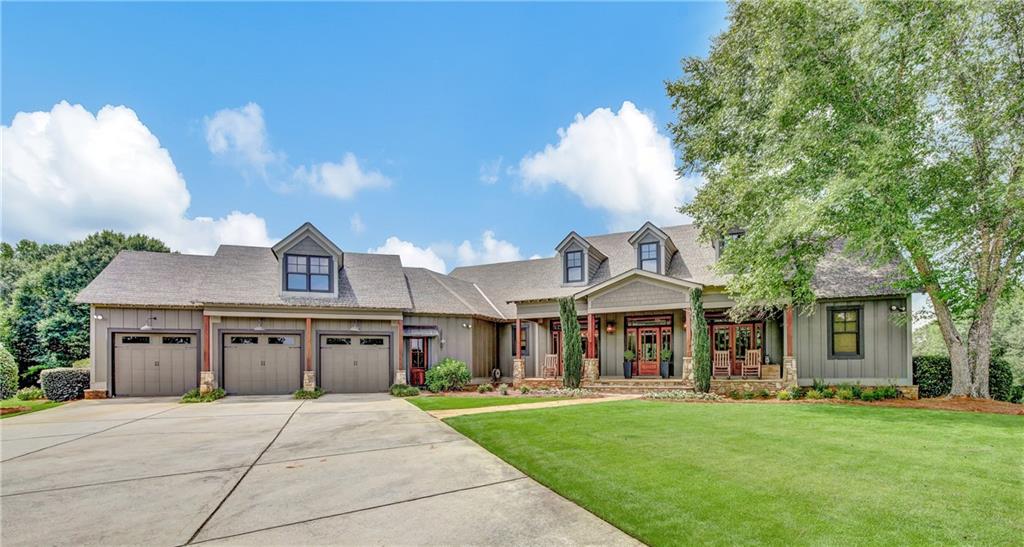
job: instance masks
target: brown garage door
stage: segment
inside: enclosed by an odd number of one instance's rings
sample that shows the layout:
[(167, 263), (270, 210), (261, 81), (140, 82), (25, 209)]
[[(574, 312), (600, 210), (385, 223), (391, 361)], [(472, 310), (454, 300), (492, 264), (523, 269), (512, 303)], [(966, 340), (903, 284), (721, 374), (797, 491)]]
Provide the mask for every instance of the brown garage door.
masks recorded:
[(389, 357), (390, 353), (390, 337), (363, 335), (323, 335), (320, 340), (321, 388), (328, 392), (351, 393), (380, 392), (387, 391), (390, 385)]
[(114, 335), (114, 394), (118, 396), (179, 396), (196, 387), (198, 380), (198, 336), (192, 333), (120, 333)]
[(224, 339), (223, 365), (224, 375), (223, 387), (227, 393), (243, 395), (279, 394), (291, 393), (301, 387), (301, 334), (225, 334)]

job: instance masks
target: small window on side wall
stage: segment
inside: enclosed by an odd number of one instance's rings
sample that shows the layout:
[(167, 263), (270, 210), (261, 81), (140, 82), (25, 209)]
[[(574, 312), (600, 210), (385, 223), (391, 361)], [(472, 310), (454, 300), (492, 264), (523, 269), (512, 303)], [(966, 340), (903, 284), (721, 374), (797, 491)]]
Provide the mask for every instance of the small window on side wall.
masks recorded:
[(570, 283), (583, 281), (583, 251), (569, 251), (565, 253), (565, 281)]
[(830, 308), (829, 313), (829, 357), (835, 359), (858, 359), (863, 357), (862, 344), (862, 309), (858, 307), (850, 307), (846, 308)]

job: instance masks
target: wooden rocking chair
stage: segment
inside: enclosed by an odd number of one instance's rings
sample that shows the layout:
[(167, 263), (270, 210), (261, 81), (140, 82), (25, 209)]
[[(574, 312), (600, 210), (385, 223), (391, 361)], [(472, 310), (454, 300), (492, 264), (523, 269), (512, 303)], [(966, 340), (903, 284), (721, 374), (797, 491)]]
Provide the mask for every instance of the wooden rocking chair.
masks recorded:
[(742, 366), (742, 376), (745, 377), (760, 378), (762, 362), (762, 354), (761, 350), (747, 350), (744, 362)]
[(713, 376), (720, 377), (729, 376), (731, 363), (730, 358), (730, 353), (728, 350), (722, 351), (716, 351), (713, 352)]
[(551, 378), (558, 378), (558, 354), (548, 354), (544, 356), (544, 361), (542, 369), (542, 377)]

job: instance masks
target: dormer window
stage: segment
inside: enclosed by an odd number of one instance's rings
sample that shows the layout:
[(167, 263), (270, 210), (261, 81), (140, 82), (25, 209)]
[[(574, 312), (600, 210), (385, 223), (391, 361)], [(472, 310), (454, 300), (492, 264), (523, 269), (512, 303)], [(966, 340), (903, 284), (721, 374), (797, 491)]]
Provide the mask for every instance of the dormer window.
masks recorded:
[(579, 282), (583, 282), (583, 251), (569, 251), (565, 253), (565, 279), (567, 283)]
[(286, 259), (286, 290), (304, 292), (331, 292), (331, 257), (297, 255), (287, 254)]
[(656, 242), (651, 242), (647, 243), (643, 243), (638, 246), (639, 262), (639, 269), (655, 273), (659, 273), (659, 244)]

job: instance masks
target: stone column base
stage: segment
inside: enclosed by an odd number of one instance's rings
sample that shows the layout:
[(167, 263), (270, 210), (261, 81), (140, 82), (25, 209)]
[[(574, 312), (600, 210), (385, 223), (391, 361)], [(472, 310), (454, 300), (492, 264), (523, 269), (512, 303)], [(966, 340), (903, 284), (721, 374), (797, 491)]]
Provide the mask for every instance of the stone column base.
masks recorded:
[(303, 390), (308, 391), (314, 391), (316, 388), (316, 375), (315, 371), (303, 371)]
[(586, 358), (583, 360), (582, 381), (596, 382), (598, 380), (600, 375), (599, 370), (599, 360), (596, 358)]
[(406, 375), (404, 370), (396, 370), (395, 375), (393, 383), (399, 385), (404, 385), (407, 383), (406, 379)]
[(216, 382), (212, 371), (200, 371), (200, 377), (199, 388), (200, 394), (206, 394), (216, 389)]
[(525, 377), (525, 360), (516, 357), (513, 361), (513, 386), (517, 388), (521, 384)]
[(88, 400), (97, 399), (108, 399), (108, 392), (104, 389), (85, 389), (84, 392), (84, 398)]
[(683, 379), (693, 383), (694, 379), (693, 361), (692, 357), (682, 357), (683, 373)]
[(790, 356), (788, 357), (784, 357), (783, 362), (782, 380), (785, 385), (790, 386), (797, 386), (797, 365), (795, 357)]

